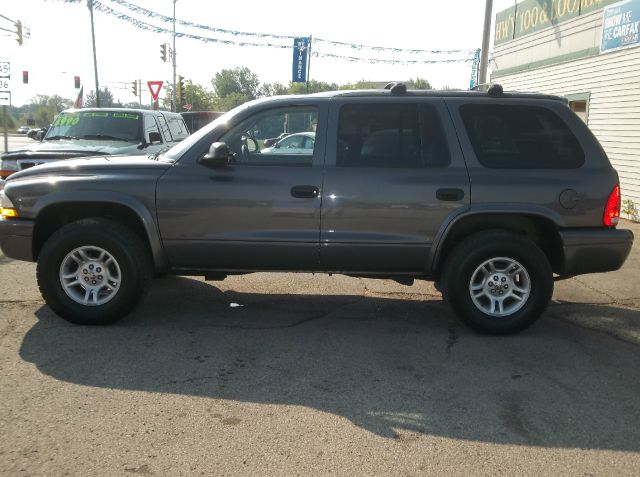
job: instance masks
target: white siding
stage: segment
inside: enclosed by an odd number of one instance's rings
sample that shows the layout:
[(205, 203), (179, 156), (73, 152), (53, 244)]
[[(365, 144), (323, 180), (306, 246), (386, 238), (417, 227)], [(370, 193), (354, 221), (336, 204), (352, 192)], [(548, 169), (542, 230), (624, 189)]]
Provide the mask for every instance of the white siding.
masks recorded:
[(635, 47), (514, 74), (499, 77), (494, 80), (504, 86), (505, 90), (548, 93), (562, 96), (579, 93), (591, 93), (588, 114), (588, 124), (605, 149), (613, 165), (620, 175), (623, 199), (631, 199), (640, 210), (640, 47)]

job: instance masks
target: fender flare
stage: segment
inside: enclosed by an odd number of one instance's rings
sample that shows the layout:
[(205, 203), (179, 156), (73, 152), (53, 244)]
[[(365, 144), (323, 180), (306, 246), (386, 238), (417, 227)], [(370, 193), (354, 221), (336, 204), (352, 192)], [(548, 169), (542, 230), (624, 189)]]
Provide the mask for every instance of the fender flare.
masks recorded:
[(458, 213), (450, 215), (440, 228), (435, 237), (428, 257), (427, 268), (431, 273), (435, 273), (436, 269), (442, 258), (442, 252), (447, 239), (450, 233), (457, 224), (468, 218), (483, 215), (514, 215), (533, 216), (551, 221), (559, 228), (567, 227), (564, 218), (556, 212), (548, 208), (540, 206), (533, 206), (529, 204), (485, 204), (480, 207), (474, 207), (462, 209)]
[(167, 260), (164, 251), (157, 223), (151, 211), (145, 206), (143, 202), (132, 196), (115, 192), (105, 191), (88, 191), (58, 192), (48, 194), (39, 199), (34, 205), (31, 211), (36, 220), (42, 211), (51, 206), (77, 202), (85, 202), (121, 205), (129, 209), (139, 218), (142, 223), (147, 236), (155, 268), (162, 270), (167, 267)]

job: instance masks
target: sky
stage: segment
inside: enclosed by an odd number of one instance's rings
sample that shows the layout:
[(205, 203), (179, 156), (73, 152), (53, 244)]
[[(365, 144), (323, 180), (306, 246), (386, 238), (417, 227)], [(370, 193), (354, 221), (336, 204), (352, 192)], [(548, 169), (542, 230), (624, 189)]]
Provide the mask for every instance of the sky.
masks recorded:
[[(226, 30), (292, 36), (307, 36), (346, 43), (404, 49), (437, 50), (472, 50), (481, 46), (485, 0), (432, 0), (393, 2), (323, 0), (312, 9), (309, 2), (249, 0), (225, 2), (206, 0), (176, 0), (176, 19)], [(75, 3), (66, 3), (61, 0), (0, 0), (0, 13), (14, 21), (20, 20), (31, 32), (22, 47), (15, 40), (15, 36), (0, 30), (0, 58), (11, 60), (11, 80), (12, 104), (17, 106), (27, 103), (37, 94), (57, 95), (75, 99), (74, 76), (80, 76), (85, 93), (95, 88), (89, 9), (85, 0)], [(131, 91), (131, 82), (140, 79), (143, 85), (143, 104), (151, 101), (146, 81), (171, 81), (173, 66), (160, 60), (160, 44), (173, 42), (171, 33), (147, 31), (105, 12), (95, 11), (94, 16), (100, 88), (108, 87), (117, 99), (125, 103), (137, 100)], [(176, 41), (178, 75), (211, 89), (211, 80), (220, 69), (246, 66), (257, 74), (261, 82), (289, 83), (292, 73), (293, 49), (228, 45), (178, 37)], [(471, 75), (471, 63), (402, 65), (376, 64), (323, 57), (311, 57), (310, 78), (340, 84), (362, 80), (379, 81), (404, 80), (419, 77), (429, 80), (434, 87), (468, 88)], [(376, 51), (313, 42), (311, 50), (319, 53), (367, 58), (404, 59), (422, 59), (465, 58), (466, 54), (442, 55)], [(293, 40), (238, 36), (177, 25), (175, 31), (231, 41), (293, 45)], [(117, 0), (98, 0), (104, 5), (145, 23), (171, 30), (172, 24), (129, 11)], [(127, 0), (131, 4), (169, 17), (173, 16), (173, 0)], [(493, 14), (513, 4), (515, 0), (494, 0)], [(22, 70), (29, 71), (29, 84), (22, 84)], [(0, 18), (0, 28), (15, 28), (9, 22)]]

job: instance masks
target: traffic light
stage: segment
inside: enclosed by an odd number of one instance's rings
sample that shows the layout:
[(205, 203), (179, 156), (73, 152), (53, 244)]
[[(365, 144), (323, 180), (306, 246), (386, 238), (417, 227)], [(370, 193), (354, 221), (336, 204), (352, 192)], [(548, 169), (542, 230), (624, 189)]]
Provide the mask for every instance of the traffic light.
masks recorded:
[(168, 44), (164, 43), (162, 44), (161, 45), (161, 58), (163, 62), (167, 62), (168, 60), (168, 50), (167, 45)]
[(28, 71), (24, 71), (22, 72), (23, 80), (23, 84), (28, 84), (29, 80), (29, 75)]
[(23, 26), (21, 21), (17, 21), (15, 24), (16, 28), (17, 39), (16, 40), (20, 46), (22, 46), (24, 41), (23, 34)]
[(178, 78), (177, 86), (176, 84), (177, 92), (176, 97), (178, 102), (182, 102), (182, 101), (184, 97), (184, 79), (181, 75)]
[(79, 89), (80, 87), (80, 77), (78, 76), (74, 76), (74, 85), (75, 89)]
[(138, 96), (138, 84), (137, 80), (132, 82), (132, 93), (135, 95), (133, 96)]

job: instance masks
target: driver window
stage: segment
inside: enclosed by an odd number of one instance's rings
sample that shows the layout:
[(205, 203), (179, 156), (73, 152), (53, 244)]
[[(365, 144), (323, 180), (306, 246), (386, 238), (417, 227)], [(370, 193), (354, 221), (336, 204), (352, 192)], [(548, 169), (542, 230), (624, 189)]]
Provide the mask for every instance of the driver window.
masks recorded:
[(222, 137), (221, 141), (225, 142), (235, 155), (233, 162), (260, 165), (312, 165), (315, 139), (315, 131), (318, 119), (318, 113), (316, 108), (289, 108), (263, 112), (249, 118), (233, 128)]
[[(160, 132), (155, 119), (152, 115), (146, 114), (144, 117), (144, 127), (145, 139), (149, 142), (163, 142)], [(152, 141), (152, 139), (156, 139), (156, 141)], [(154, 136), (150, 134), (155, 133)]]

